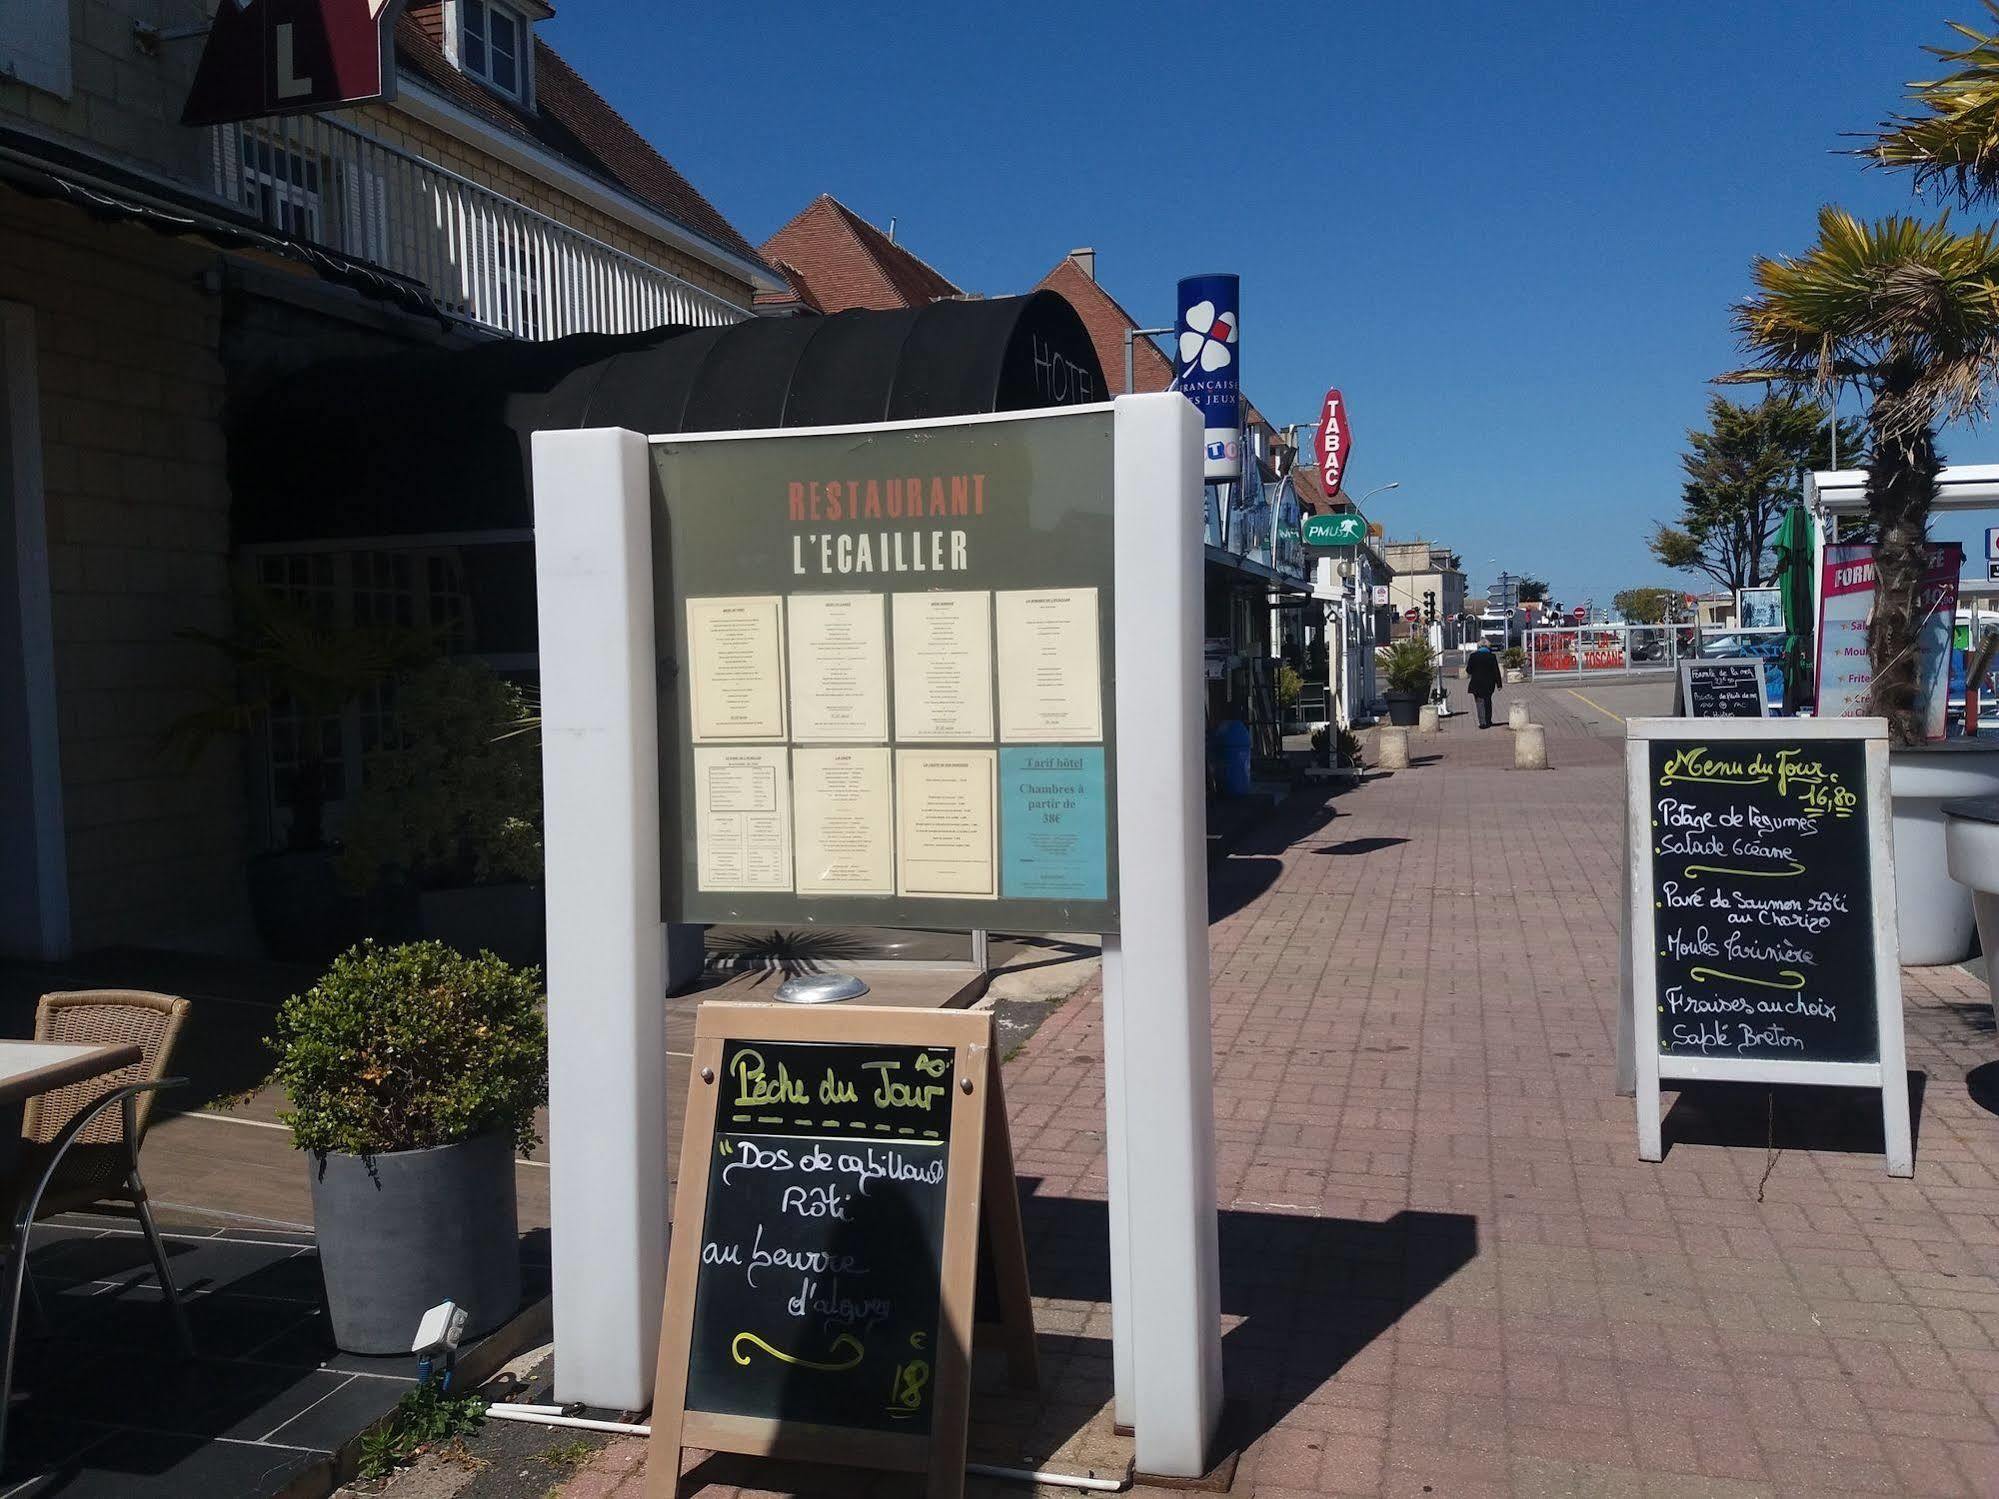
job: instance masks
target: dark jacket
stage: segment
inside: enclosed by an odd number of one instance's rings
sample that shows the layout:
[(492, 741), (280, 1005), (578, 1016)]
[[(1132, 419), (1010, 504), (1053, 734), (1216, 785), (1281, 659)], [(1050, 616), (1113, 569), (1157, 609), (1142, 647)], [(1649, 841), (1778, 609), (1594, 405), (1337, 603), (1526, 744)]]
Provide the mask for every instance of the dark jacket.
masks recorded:
[(1474, 696), (1490, 696), (1500, 688), (1502, 681), (1502, 671), (1496, 654), (1489, 649), (1478, 649), (1469, 656), (1465, 668), (1465, 677), (1468, 691)]

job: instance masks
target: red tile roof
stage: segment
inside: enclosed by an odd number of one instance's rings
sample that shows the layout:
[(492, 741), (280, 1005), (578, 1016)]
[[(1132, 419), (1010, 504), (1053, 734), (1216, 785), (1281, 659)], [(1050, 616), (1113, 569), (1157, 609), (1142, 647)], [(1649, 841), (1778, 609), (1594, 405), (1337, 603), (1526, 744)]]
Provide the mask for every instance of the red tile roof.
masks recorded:
[[(1106, 290), (1071, 257), (1066, 256), (1039, 283), (1037, 289), (1049, 289), (1064, 297), (1079, 314), (1088, 332), (1108, 381), (1116, 393), (1123, 392), (1125, 332), (1140, 326)], [(1141, 394), (1169, 390), (1175, 374), (1172, 363), (1148, 337), (1133, 340), (1133, 389)]]
[(876, 310), (919, 307), (935, 301), (963, 296), (962, 289), (829, 194), (822, 193), (766, 241), (761, 249), (765, 259), (782, 268), (805, 307), (829, 313), (858, 308)]
[(753, 247), (683, 176), (546, 43), (534, 37), (534, 106), (531, 110), (491, 90), (454, 67), (442, 51), (441, 0), (418, 0), (397, 19), (395, 34), (398, 69), (483, 120), (539, 146), (734, 255), (760, 267), (764, 264)]

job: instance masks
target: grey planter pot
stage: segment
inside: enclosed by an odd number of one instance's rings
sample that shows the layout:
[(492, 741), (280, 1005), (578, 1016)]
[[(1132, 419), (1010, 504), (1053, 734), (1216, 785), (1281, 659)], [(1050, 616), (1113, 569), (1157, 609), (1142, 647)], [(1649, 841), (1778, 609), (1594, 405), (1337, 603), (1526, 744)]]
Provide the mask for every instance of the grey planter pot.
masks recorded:
[(519, 1307), (521, 1291), (512, 1141), (502, 1134), (491, 1134), (451, 1145), (364, 1157), (333, 1153), (308, 1156), (320, 1258), (334, 1340), (341, 1351), (365, 1355), (407, 1354), (423, 1312), (448, 1299), (467, 1311), (467, 1338), (493, 1330)]

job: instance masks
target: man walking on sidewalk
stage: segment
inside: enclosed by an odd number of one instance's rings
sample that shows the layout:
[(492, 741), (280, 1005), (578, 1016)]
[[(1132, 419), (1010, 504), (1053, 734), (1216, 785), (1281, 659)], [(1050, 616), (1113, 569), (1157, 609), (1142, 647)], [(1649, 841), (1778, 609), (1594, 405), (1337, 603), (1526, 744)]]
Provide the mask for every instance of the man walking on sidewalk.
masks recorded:
[(1481, 640), (1478, 646), (1467, 658), (1464, 670), (1468, 690), (1475, 702), (1478, 728), (1483, 729), (1492, 726), (1492, 696), (1501, 687), (1502, 673), (1497, 657), (1488, 644)]

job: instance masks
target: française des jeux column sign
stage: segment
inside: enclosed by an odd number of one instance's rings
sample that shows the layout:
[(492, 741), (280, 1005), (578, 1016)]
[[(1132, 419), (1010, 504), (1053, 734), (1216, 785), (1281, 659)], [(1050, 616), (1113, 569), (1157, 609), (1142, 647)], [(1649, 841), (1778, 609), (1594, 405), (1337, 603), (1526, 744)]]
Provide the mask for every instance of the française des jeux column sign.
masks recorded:
[(1640, 719), (1627, 726), (1633, 931), (1643, 941), (1633, 966), (1641, 1157), (1660, 1158), (1659, 1082), (1662, 1078), (1839, 1084), (1881, 1089), (1889, 1170), (1909, 1174), (1909, 1139), (1886, 765), (1885, 724), (1880, 720)]
[[(677, 1475), (682, 1445), (930, 1472), (934, 1493), (955, 1493), (962, 1478), (982, 1179), (988, 1150), (1005, 1149), (988, 1015), (848, 1006), (829, 1012), (711, 1002), (700, 1010), (672, 1243), (654, 1415), (653, 1478)], [(1015, 1288), (1025, 1318), (1025, 1271), (1008, 1155), (994, 1208), (1009, 1232), (989, 1236), (996, 1285)]]

